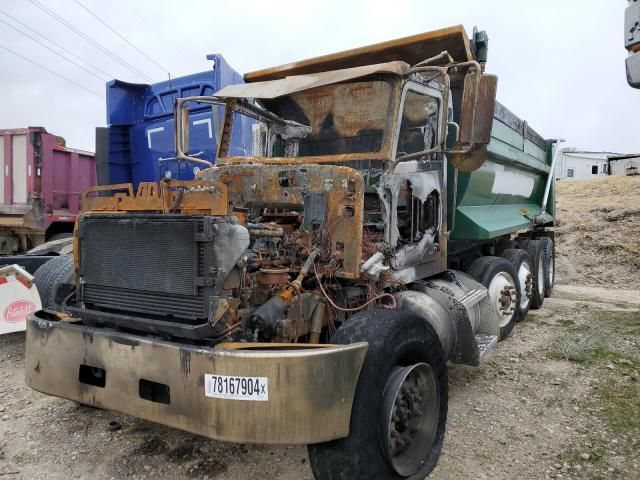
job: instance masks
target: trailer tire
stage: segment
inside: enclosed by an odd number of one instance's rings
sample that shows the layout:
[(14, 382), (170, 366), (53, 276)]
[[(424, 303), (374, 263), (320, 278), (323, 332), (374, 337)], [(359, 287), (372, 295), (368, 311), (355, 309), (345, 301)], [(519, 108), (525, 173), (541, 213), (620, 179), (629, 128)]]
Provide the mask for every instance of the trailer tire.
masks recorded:
[(483, 256), (474, 260), (467, 272), (472, 277), (488, 289), (490, 298), (496, 308), (496, 312), (501, 315), (499, 341), (509, 336), (519, 316), (520, 311), (519, 307), (521, 300), (521, 291), (515, 266), (505, 258), (493, 256)]
[(545, 294), (545, 270), (544, 266), (545, 260), (545, 256), (541, 240), (536, 239), (531, 240), (525, 240), (521, 242), (522, 248), (526, 250), (530, 257), (531, 261), (533, 280), (532, 290), (531, 309), (537, 309), (541, 308), (544, 302)]
[(540, 237), (539, 240), (541, 242), (544, 255), (544, 281), (545, 291), (544, 293), (545, 297), (550, 297), (554, 288), (555, 280), (555, 246), (553, 240), (548, 237)]
[[(365, 341), (370, 344), (358, 380), (351, 413), (349, 437), (308, 446), (310, 464), (316, 480), (366, 480), (374, 478), (378, 480), (423, 479), (434, 469), (440, 455), (446, 427), (448, 388), (446, 360), (438, 337), (434, 329), (420, 317), (412, 313), (389, 310), (370, 310), (353, 315), (332, 335), (331, 344), (346, 344)], [(404, 432), (398, 437), (397, 424), (406, 420), (405, 413), (398, 405), (405, 395), (412, 395), (411, 405), (416, 405), (417, 413), (410, 408), (409, 422), (416, 419), (422, 428), (425, 418), (429, 428), (417, 430), (429, 432), (426, 436), (422, 433), (413, 434), (415, 442), (401, 443), (401, 453), (408, 453), (407, 457), (393, 455), (389, 449), (401, 439), (405, 441)], [(407, 393), (405, 382), (416, 371), (419, 375), (429, 372), (424, 378), (423, 389)], [(424, 399), (415, 401), (416, 392)], [(402, 420), (393, 420), (395, 415), (402, 416)], [(420, 400), (428, 406), (420, 405)], [(404, 465), (408, 458), (409, 466)]]
[(531, 307), (531, 301), (533, 282), (533, 277), (530, 257), (526, 251), (521, 249), (508, 249), (503, 252), (501, 256), (512, 263), (515, 267), (520, 285), (521, 295), (519, 306), (520, 310), (517, 321), (523, 321)]
[(42, 308), (57, 311), (62, 311), (64, 306), (56, 301), (56, 294), (60, 285), (73, 283), (74, 267), (72, 255), (61, 255), (51, 259), (42, 265), (34, 272), (35, 282), (37, 288), (41, 299)]

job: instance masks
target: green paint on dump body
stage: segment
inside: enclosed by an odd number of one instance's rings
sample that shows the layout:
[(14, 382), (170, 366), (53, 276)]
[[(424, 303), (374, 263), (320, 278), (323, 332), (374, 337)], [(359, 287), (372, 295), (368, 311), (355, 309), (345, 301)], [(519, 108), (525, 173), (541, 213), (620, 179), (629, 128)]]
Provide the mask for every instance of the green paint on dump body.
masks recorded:
[[(550, 168), (554, 146), (551, 142), (540, 142), (534, 143), (512, 127), (496, 116), (493, 121), (491, 141), (487, 149), (487, 159), (481, 168), (471, 173), (458, 172), (457, 195), (455, 213), (455, 223), (451, 223), (453, 219), (454, 168), (449, 164), (448, 169), (448, 183), (449, 226), (455, 225), (450, 238), (454, 240), (485, 240), (532, 228), (534, 216), (540, 213), (547, 179), (550, 174)], [(555, 215), (554, 185), (553, 184), (547, 205), (546, 222), (552, 222)], [(546, 148), (541, 148), (538, 144), (546, 144)]]

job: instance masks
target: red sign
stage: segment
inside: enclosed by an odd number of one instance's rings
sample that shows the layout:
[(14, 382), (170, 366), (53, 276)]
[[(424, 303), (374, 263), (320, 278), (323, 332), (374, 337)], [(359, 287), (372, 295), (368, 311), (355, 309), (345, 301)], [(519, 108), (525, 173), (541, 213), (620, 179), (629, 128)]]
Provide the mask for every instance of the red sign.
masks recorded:
[(11, 323), (15, 323), (22, 322), (26, 320), (27, 315), (37, 310), (35, 303), (27, 300), (18, 300), (13, 302), (6, 307), (4, 311), (3, 316), (6, 322)]

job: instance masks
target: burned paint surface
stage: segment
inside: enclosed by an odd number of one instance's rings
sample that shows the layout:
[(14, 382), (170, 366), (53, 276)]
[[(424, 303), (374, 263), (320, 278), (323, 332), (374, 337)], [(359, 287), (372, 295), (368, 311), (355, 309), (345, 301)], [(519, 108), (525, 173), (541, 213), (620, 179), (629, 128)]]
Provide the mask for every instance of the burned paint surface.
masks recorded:
[(185, 346), (180, 346), (180, 363), (182, 372), (184, 376), (189, 376), (191, 372), (191, 350)]
[[(141, 182), (135, 192), (132, 184), (125, 184), (98, 186), (85, 191), (82, 195), (83, 212), (133, 212), (156, 211), (166, 213), (171, 213), (222, 215), (226, 214), (226, 190), (225, 185), (202, 182), (169, 180), (158, 183), (152, 182)], [(113, 196), (92, 196), (96, 193), (113, 192)]]
[[(31, 315), (28, 322), (26, 372), (26, 381), (34, 389), (82, 403), (131, 415), (216, 439), (246, 443), (314, 443), (347, 436), (351, 406), (356, 382), (367, 348), (367, 343), (321, 348), (294, 348), (284, 351), (265, 345), (256, 345), (257, 349), (247, 350), (198, 347), (126, 334), (141, 343), (134, 351), (124, 343), (110, 342), (111, 330), (39, 319)], [(204, 374), (217, 374), (236, 376), (261, 376), (269, 378), (269, 402), (249, 402), (221, 400), (205, 396), (202, 381)], [(170, 404), (160, 403), (139, 397), (138, 384), (140, 378), (166, 383), (171, 393)], [(104, 368), (109, 380), (103, 388), (81, 382), (77, 374), (79, 366), (86, 362)], [(41, 331), (50, 332), (47, 342), (41, 342)], [(94, 337), (93, 343), (87, 344), (83, 338)], [(300, 387), (306, 383), (305, 394), (300, 395)]]
[[(446, 193), (442, 168), (434, 167), (438, 162), (408, 161), (399, 164), (393, 172), (384, 174), (377, 189), (383, 204), (387, 226), (385, 239), (395, 251), (390, 265), (396, 272), (397, 277), (407, 282), (423, 278), (425, 267), (431, 275), (445, 270), (447, 265), (446, 248)], [(409, 229), (407, 234), (407, 215), (409, 219)], [(401, 214), (403, 235), (400, 231)], [(431, 266), (426, 268), (425, 264), (430, 262)]]
[(331, 85), (301, 92), (265, 102), (265, 106), (280, 116), (311, 127), (311, 133), (299, 142), (299, 156), (304, 157), (375, 152), (380, 152), (389, 141), (390, 119), (388, 113), (391, 109), (396, 82), (389, 80), (380, 80)]
[(271, 80), (293, 75), (309, 74), (331, 70), (374, 64), (402, 59), (412, 65), (445, 51), (449, 52), (453, 57), (455, 61), (465, 61), (473, 59), (469, 39), (462, 25), (446, 28), (345, 51), (257, 71), (245, 73), (245, 82), (251, 82)]
[(335, 250), (340, 243), (344, 252), (343, 264), (337, 275), (349, 278), (358, 278), (362, 254), (362, 232), (364, 180), (359, 172), (349, 167), (333, 165), (287, 165), (283, 166), (267, 165), (254, 166), (238, 164), (222, 166), (215, 169), (206, 170), (201, 173), (202, 179), (222, 183), (227, 186), (229, 202), (236, 208), (275, 208), (296, 211), (303, 217), (305, 198), (314, 195), (326, 196), (325, 215), (323, 221), (332, 224), (330, 247)]

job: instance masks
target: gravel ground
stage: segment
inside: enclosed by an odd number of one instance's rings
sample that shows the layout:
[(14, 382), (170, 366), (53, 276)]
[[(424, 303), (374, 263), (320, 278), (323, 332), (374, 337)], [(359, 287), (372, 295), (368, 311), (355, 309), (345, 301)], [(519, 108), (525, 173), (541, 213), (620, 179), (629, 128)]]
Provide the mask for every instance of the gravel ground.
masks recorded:
[[(544, 308), (531, 313), (479, 368), (451, 365), (451, 387), (448, 429), (442, 456), (432, 479), (467, 478), (511, 479), (516, 478), (640, 478), (640, 381), (640, 291), (618, 290), (613, 294), (604, 288), (558, 285), (553, 298), (546, 299)], [(105, 479), (247, 479), (270, 478), (274, 480), (312, 479), (304, 446), (279, 447), (223, 444), (122, 415), (81, 406), (68, 401), (46, 396), (26, 388), (23, 379), (24, 333), (0, 337), (0, 479), (57, 479), (80, 478)], [(116, 420), (122, 428), (112, 433), (107, 424)], [(611, 391), (623, 393), (611, 399), (606, 393)]]

